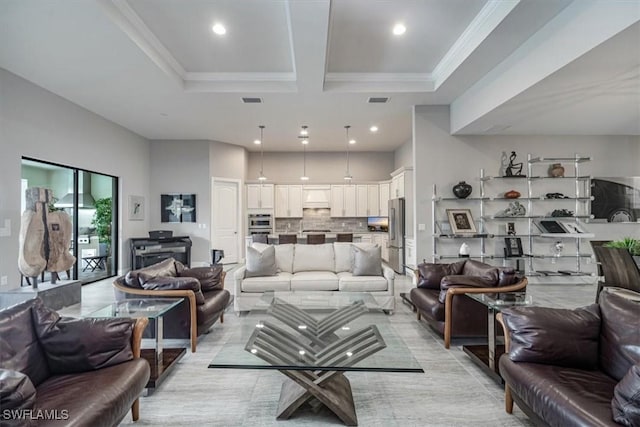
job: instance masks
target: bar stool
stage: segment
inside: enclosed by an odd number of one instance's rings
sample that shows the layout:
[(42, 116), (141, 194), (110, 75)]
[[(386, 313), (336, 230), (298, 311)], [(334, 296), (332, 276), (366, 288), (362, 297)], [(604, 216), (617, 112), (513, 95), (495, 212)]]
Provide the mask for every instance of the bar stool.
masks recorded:
[(311, 234), (307, 235), (307, 244), (324, 244), (325, 242), (325, 234)]
[(297, 243), (297, 236), (294, 234), (280, 234), (278, 243), (281, 244), (293, 243), (293, 244)]
[(252, 236), (252, 242), (257, 243), (263, 243), (267, 244), (268, 242), (268, 235), (264, 234), (255, 234), (253, 235)]
[(337, 242), (353, 242), (353, 234), (351, 233), (341, 233), (337, 234)]

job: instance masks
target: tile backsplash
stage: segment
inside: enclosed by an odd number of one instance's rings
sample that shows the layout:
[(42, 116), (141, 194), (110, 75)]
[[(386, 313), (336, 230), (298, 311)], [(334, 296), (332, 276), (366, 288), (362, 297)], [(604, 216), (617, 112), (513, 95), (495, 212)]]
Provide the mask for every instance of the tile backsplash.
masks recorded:
[(276, 218), (275, 223), (275, 233), (299, 232), (303, 230), (330, 230), (334, 232), (346, 231), (347, 232), (367, 232), (367, 217), (356, 217), (334, 218), (330, 217), (330, 209), (322, 208), (314, 209), (303, 209), (303, 219), (295, 218)]

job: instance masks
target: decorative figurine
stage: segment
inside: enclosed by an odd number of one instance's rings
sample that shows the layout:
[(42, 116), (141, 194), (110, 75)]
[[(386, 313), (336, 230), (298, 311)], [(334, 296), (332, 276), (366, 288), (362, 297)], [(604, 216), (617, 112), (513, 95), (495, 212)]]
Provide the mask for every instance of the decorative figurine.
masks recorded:
[(509, 164), (505, 170), (505, 177), (526, 177), (522, 174), (523, 164), (522, 162), (514, 163), (517, 156), (515, 151), (512, 151), (509, 160)]
[(472, 186), (464, 181), (460, 181), (459, 183), (453, 186), (452, 190), (455, 196), (460, 199), (464, 199), (466, 198), (471, 194), (472, 190)]
[(469, 245), (465, 242), (463, 242), (459, 250), (459, 256), (462, 257), (469, 257), (470, 255), (470, 249)]
[(526, 208), (521, 204), (517, 201), (513, 201), (515, 202), (511, 202), (507, 208), (495, 215), (495, 217), (521, 217), (526, 215)]
[(504, 193), (504, 197), (508, 199), (515, 199), (520, 197), (521, 195), (521, 193), (515, 190), (511, 190)]
[(555, 163), (551, 165), (550, 164), (549, 170), (548, 172), (550, 177), (564, 177), (565, 170), (563, 166), (559, 163)]

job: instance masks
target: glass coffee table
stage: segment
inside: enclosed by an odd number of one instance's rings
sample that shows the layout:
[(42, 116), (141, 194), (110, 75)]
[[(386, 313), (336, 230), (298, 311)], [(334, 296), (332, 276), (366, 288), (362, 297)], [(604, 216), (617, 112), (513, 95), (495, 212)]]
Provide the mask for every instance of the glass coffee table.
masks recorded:
[(146, 387), (148, 393), (152, 393), (155, 388), (159, 386), (172, 367), (186, 352), (186, 348), (163, 348), (163, 316), (168, 312), (183, 302), (183, 298), (148, 298), (146, 299), (129, 299), (113, 303), (89, 314), (85, 317), (102, 318), (111, 318), (115, 317), (136, 318), (146, 317), (154, 324), (155, 338), (154, 349), (141, 349), (141, 357), (148, 361), (151, 369), (151, 375)]
[(526, 292), (511, 292), (513, 293), (493, 294), (466, 294), (466, 296), (487, 306), (488, 312), (488, 340), (487, 344), (473, 345), (463, 345), (463, 351), (490, 376), (498, 382), (503, 382), (502, 378), (499, 373), (498, 361), (500, 356), (505, 352), (503, 343), (497, 344), (498, 340), (496, 326), (496, 316), (502, 309), (517, 306), (526, 306), (532, 304), (531, 296), (526, 294)]
[(288, 378), (283, 381), (276, 419), (287, 419), (306, 403), (314, 408), (325, 406), (335, 414), (347, 425), (357, 425), (357, 417), (350, 383), (344, 373), (354, 371), (377, 372), (424, 372), (402, 340), (395, 332), (386, 315), (369, 293), (328, 292), (267, 292), (252, 311), (241, 317), (241, 327), (222, 348), (210, 364), (208, 368), (243, 369), (276, 369)]

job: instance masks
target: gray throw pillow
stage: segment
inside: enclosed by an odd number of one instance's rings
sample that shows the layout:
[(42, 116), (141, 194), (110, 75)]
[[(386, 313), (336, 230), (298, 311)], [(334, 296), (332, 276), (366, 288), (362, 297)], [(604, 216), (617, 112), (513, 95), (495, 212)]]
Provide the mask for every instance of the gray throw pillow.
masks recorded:
[(260, 251), (249, 246), (247, 249), (247, 257), (245, 278), (246, 277), (273, 276), (277, 274), (277, 266), (275, 258), (275, 250), (274, 246), (270, 246), (261, 252)]
[(382, 276), (381, 255), (381, 248), (377, 245), (374, 247), (365, 249), (352, 244), (353, 263), (352, 268), (352, 276)]

